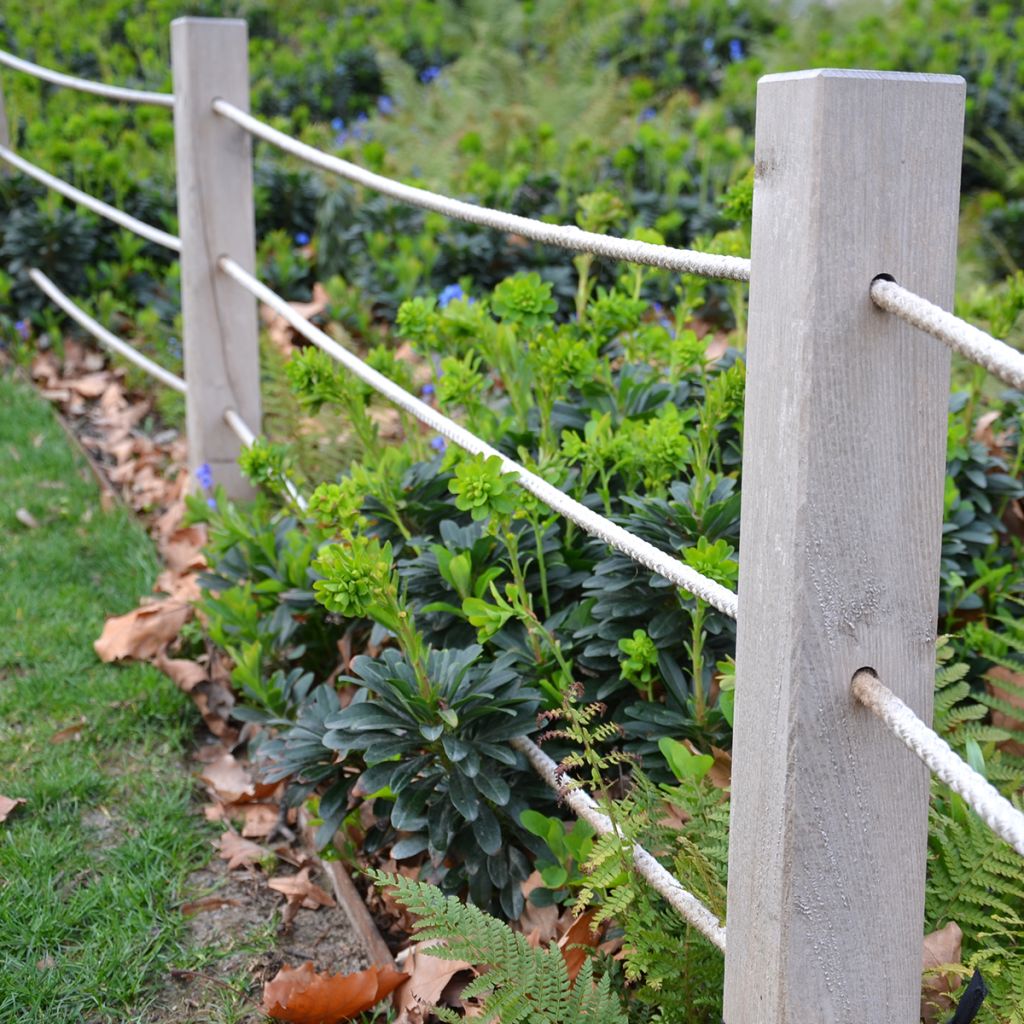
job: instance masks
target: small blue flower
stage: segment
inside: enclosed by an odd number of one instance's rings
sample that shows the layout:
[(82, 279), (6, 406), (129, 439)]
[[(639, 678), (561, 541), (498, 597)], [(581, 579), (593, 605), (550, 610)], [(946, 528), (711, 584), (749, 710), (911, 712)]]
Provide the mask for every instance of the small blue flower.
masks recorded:
[(31, 325), (29, 320), (26, 318), (17, 321), (15, 327), (19, 335), (23, 340), (27, 340), (30, 336), (31, 332)]
[(706, 54), (710, 54), (714, 51), (715, 45), (715, 39), (708, 37), (703, 40), (702, 46), (703, 50)]
[(337, 133), (334, 140), (334, 144), (336, 147), (340, 147), (346, 144), (349, 139), (349, 133), (346, 131), (342, 131)]
[(743, 55), (743, 47), (742, 42), (738, 39), (734, 38), (729, 41), (729, 56), (731, 61), (738, 61), (742, 59)]
[(447, 444), (444, 438), (440, 436), (436, 436), (430, 442), (430, 446), (434, 451), (443, 452), (446, 450)]
[(197, 481), (204, 490), (208, 490), (212, 488), (213, 484), (213, 477), (212, 470), (209, 464), (204, 462), (195, 471), (195, 476)]
[(456, 283), (447, 286), (438, 294), (438, 307), (443, 309), (452, 301), (466, 298), (460, 284)]
[(217, 509), (217, 503), (215, 498), (211, 496), (207, 498), (207, 504), (210, 509)]
[(421, 73), (419, 77), (420, 82), (424, 84), (428, 84), (434, 81), (439, 75), (441, 71), (440, 66), (432, 65), (424, 69)]
[(355, 119), (351, 132), (351, 137), (358, 141), (367, 140), (372, 137), (367, 128), (368, 120), (368, 116), (364, 113), (360, 113)]
[(395, 106), (394, 100), (390, 96), (382, 95), (377, 98), (377, 107), (379, 112), (384, 116), (388, 116), (394, 112)]
[(432, 397), (435, 393), (435, 388), (433, 384), (427, 383), (421, 388), (421, 397), (426, 398)]
[(302, 246), (308, 245), (310, 241), (310, 235), (306, 232), (301, 231), (296, 233), (294, 237), (297, 245)]
[(337, 133), (343, 132), (345, 128), (345, 121), (340, 117), (334, 117), (330, 123), (330, 128)]
[(657, 112), (654, 107), (647, 107), (638, 115), (637, 119), (639, 123), (649, 122), (655, 118)]

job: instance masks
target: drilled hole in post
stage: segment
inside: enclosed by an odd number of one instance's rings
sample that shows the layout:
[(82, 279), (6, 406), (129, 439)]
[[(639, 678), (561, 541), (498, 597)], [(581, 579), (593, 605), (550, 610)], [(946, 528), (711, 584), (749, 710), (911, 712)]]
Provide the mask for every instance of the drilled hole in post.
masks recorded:
[(879, 681), (879, 677), (876, 671), (870, 666), (863, 666), (854, 672), (851, 681), (851, 690), (855, 698), (859, 701), (864, 702), (863, 682), (866, 681), (865, 677), (875, 681)]
[(880, 273), (875, 275), (872, 279), (872, 285), (875, 281), (882, 280), (891, 282), (896, 283), (896, 278), (892, 275), (888, 273)]

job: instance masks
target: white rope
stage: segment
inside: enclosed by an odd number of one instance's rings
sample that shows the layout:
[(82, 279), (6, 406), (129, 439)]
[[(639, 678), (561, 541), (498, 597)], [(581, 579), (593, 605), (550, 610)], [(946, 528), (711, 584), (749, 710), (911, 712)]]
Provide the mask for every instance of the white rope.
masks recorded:
[(69, 298), (40, 270), (33, 268), (29, 270), (29, 277), (37, 287), (103, 345), (131, 362), (169, 387), (183, 394), (187, 393), (187, 385), (183, 379), (160, 366), (118, 338), (87, 314)]
[(469, 431), (406, 391), (359, 359), (302, 316), (287, 302), (260, 282), (229, 257), (220, 257), (219, 267), (254, 296), (278, 313), (301, 334), (390, 401), (466, 451), (500, 458), (503, 472), (514, 475), (520, 485), (551, 508), (590, 534), (731, 617), (737, 618), (738, 601), (735, 593), (571, 498), (543, 479), (507, 457)]
[[(235, 410), (229, 408), (224, 411), (223, 417), (225, 422), (246, 448), (253, 447), (257, 437)], [(283, 481), (286, 491), (301, 511), (305, 511), (308, 506), (307, 500), (303, 497), (291, 479), (285, 476)]]
[(241, 443), (247, 448), (252, 447), (256, 440), (256, 436), (235, 410), (231, 409), (225, 409), (223, 416), (225, 422), (234, 433)]
[(179, 238), (160, 229), (147, 224), (116, 208), (78, 189), (59, 178), (52, 175), (14, 153), (7, 147), (0, 145), (0, 159), (76, 203), (85, 207), (126, 229), (150, 241), (176, 252), (181, 252), (181, 242)]
[(877, 277), (872, 283), (870, 293), (875, 304), (933, 336), (1014, 388), (1024, 391), (1024, 354), (893, 281)]
[(58, 72), (15, 56), (0, 49), (0, 63), (12, 69), (24, 72), (53, 84), (119, 101), (173, 108), (175, 98), (171, 94), (111, 86)]
[(452, 218), (473, 223), (549, 245), (650, 266), (709, 277), (746, 281), (750, 278), (750, 261), (742, 258), (704, 253), (588, 232), (571, 225), (556, 225), (450, 198), (418, 187), (410, 186), (367, 170), (340, 158), (325, 153), (267, 125), (223, 99), (213, 101), (213, 109), (250, 133), (309, 163), (402, 202), (436, 212)]
[[(656, 889), (679, 914), (724, 953), (726, 949), (726, 929), (710, 909), (691, 893), (642, 846), (633, 844), (633, 860), (638, 872)], [(602, 812), (590, 795), (580, 788), (568, 788), (559, 775), (558, 765), (527, 737), (519, 737), (511, 740), (510, 745), (524, 754), (540, 777), (557, 793), (579, 818), (587, 822), (599, 834), (612, 834), (616, 829), (610, 818)]]
[(896, 737), (920, 758), (938, 778), (962, 797), (991, 829), (1024, 857), (1024, 813), (1017, 809), (984, 778), (967, 764), (901, 700), (869, 672), (858, 672), (852, 681), (852, 690), (857, 699), (887, 725)]

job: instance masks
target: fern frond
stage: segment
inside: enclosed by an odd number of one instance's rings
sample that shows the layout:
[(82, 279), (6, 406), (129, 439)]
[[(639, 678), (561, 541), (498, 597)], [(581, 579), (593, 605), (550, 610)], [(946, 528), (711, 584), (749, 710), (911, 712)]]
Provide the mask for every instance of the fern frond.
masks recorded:
[[(483, 997), (480, 1021), (507, 1024), (628, 1024), (628, 1019), (606, 976), (594, 984), (592, 964), (587, 960), (574, 985), (570, 982), (563, 954), (553, 942), (549, 948), (532, 949), (523, 936), (481, 910), (442, 893), (438, 888), (399, 876), (390, 876), (378, 871), (370, 872), (376, 883), (395, 889), (395, 899), (416, 918), (413, 928), (417, 940), (437, 940), (440, 944), (431, 948), (431, 955), (449, 959), (465, 960), (485, 970), (463, 993), (469, 997)], [(460, 1017), (439, 1007), (433, 1011), (443, 1021), (457, 1021)]]
[(968, 812), (955, 817), (942, 809), (943, 801), (935, 800), (930, 813), (930, 858), (926, 896), (926, 914), (929, 930), (954, 920), (964, 932), (966, 949), (978, 949), (985, 945), (988, 938), (998, 936), (1001, 944), (1009, 943), (1019, 957), (1024, 957), (1024, 860), (974, 815)]

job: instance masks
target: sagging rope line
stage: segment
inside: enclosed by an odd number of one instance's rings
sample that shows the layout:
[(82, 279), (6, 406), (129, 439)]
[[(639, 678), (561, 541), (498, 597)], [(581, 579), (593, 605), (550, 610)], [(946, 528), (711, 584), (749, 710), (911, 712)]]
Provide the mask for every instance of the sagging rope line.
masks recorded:
[(101, 344), (134, 364), (169, 387), (183, 394), (187, 394), (187, 385), (185, 380), (160, 366), (114, 335), (86, 313), (64, 293), (42, 272), (36, 268), (31, 268), (28, 275), (32, 282), (58, 306), (87, 331)]
[(870, 295), (875, 304), (928, 333), (972, 361), (980, 365), (1012, 387), (1024, 392), (1024, 355), (1003, 342), (891, 280), (877, 277), (871, 284)]
[[(226, 424), (235, 434), (244, 447), (249, 448), (256, 443), (256, 435), (235, 410), (229, 408), (224, 410), (223, 417)], [(290, 497), (301, 511), (305, 511), (309, 505), (307, 501), (290, 478), (284, 477), (283, 484)]]
[(180, 254), (181, 242), (178, 237), (139, 220), (124, 212), (84, 192), (17, 155), (7, 147), (0, 145), (0, 159), (74, 202), (85, 207), (147, 240)]
[(346, 367), (352, 373), (386, 398), (450, 441), (469, 452), (500, 458), (503, 472), (513, 475), (519, 484), (555, 511), (595, 537), (734, 619), (738, 613), (737, 594), (588, 508), (524, 467), (510, 459), (466, 429), (403, 389), (359, 359), (298, 313), (284, 300), (229, 257), (221, 257), (218, 266), (230, 277), (280, 315), (302, 335)]
[(269, 126), (225, 100), (218, 99), (213, 102), (213, 109), (248, 132), (313, 165), (402, 202), (457, 219), (577, 252), (587, 252), (614, 259), (713, 278), (749, 281), (750, 261), (743, 258), (704, 253), (588, 232), (571, 225), (556, 225), (455, 199), (403, 183), (369, 171), (343, 159), (325, 153)]
[[(712, 911), (690, 892), (641, 845), (633, 844), (632, 855), (636, 869), (666, 900), (675, 911), (724, 953), (726, 949), (726, 929)], [(559, 777), (558, 765), (526, 736), (511, 739), (510, 745), (524, 754), (532, 766), (551, 789), (558, 793), (578, 818), (587, 822), (599, 835), (611, 834), (616, 831), (611, 819), (601, 811), (595, 801), (581, 788), (568, 788)]]
[(960, 757), (901, 700), (874, 675), (866, 671), (856, 673), (852, 683), (852, 690), (856, 698), (889, 727), (890, 731), (924, 762), (937, 777), (965, 800), (985, 823), (1024, 857), (1024, 814)]
[(172, 94), (107, 85), (59, 72), (17, 57), (6, 51), (0, 50), (0, 64), (56, 85), (119, 101), (173, 108), (175, 99)]
[[(632, 854), (637, 871), (662, 895), (673, 909), (724, 953), (727, 932), (713, 912), (691, 893), (641, 845), (634, 844)], [(615, 830), (611, 819), (601, 811), (589, 794), (578, 788), (567, 788), (559, 777), (557, 764), (527, 737), (516, 737), (509, 741), (510, 745), (524, 754), (532, 767), (551, 789), (562, 796), (566, 804), (578, 818), (587, 822), (599, 834), (610, 834)], [(245, 446), (250, 447), (255, 441), (254, 433), (234, 410), (226, 408), (223, 418)], [(291, 482), (286, 481), (289, 492), (301, 510), (305, 510), (308, 503)]]

